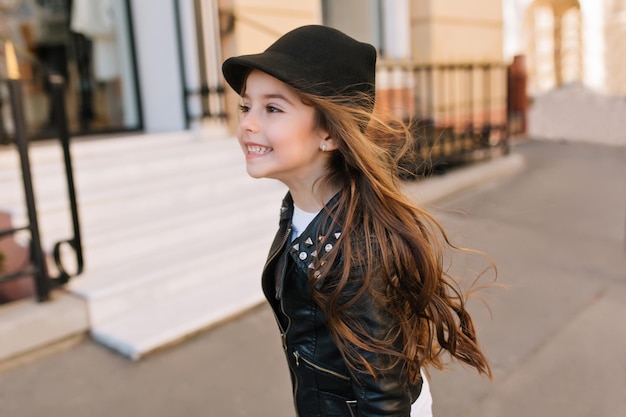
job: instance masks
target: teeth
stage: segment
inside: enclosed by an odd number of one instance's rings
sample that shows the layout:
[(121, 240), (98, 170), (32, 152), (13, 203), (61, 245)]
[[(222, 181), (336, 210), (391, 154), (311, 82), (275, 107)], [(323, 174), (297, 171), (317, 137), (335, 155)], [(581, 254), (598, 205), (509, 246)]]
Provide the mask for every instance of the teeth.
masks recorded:
[(259, 146), (248, 146), (248, 151), (249, 153), (260, 154), (264, 154), (268, 153), (273, 149), (271, 148)]

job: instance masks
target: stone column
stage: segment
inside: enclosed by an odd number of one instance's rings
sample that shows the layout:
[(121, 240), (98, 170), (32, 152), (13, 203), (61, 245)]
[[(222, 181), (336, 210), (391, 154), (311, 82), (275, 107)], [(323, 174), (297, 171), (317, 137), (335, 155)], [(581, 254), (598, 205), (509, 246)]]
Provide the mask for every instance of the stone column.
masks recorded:
[(608, 93), (618, 95), (626, 95), (626, 72), (624, 69), (626, 66), (626, 0), (611, 0), (607, 6), (606, 11), (606, 24), (605, 28), (606, 44), (605, 52), (606, 66), (606, 84)]

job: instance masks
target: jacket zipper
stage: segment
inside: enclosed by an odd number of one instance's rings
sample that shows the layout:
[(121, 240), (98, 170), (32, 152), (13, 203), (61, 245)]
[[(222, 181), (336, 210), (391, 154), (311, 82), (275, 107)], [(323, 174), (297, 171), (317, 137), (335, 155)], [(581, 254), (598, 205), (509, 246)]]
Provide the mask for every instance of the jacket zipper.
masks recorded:
[[(275, 313), (275, 318), (281, 333), (281, 340), (284, 351), (287, 352), (288, 348), (287, 343), (287, 333), (290, 328), (291, 324), (291, 320), (290, 316), (286, 314), (284, 307), (284, 302), (282, 296), (279, 300), (280, 309), (282, 313), (287, 320), (287, 327), (284, 329), (279, 319)], [(289, 237), (291, 234), (291, 227), (288, 227), (283, 240), (278, 250), (274, 252), (268, 261), (268, 265), (277, 256), (281, 253), (280, 249), (284, 249)], [(299, 385), (298, 377), (296, 372), (292, 369), (293, 374), (295, 383), (294, 384), (294, 392), (293, 397), (296, 414), (298, 413), (297, 397), (297, 393)], [(292, 367), (290, 361), (287, 361), (289, 367)]]
[(352, 405), (356, 405), (359, 403), (355, 400), (348, 400), (350, 401), (346, 401), (346, 406), (347, 406), (351, 416), (353, 417), (357, 417), (356, 416), (353, 411)]
[[(280, 298), (280, 307), (283, 314), (287, 319), (287, 328), (283, 330), (279, 320), (277, 320), (279, 327), (281, 331), (281, 337), (284, 351), (287, 352), (288, 348), (287, 343), (287, 333), (290, 328), (291, 324), (291, 318), (286, 314), (284, 309), (283, 298)], [(294, 390), (293, 397), (294, 405), (296, 412), (296, 417), (298, 416), (298, 408), (297, 399), (298, 395), (299, 381), (297, 373), (292, 369), (292, 371), (294, 378)], [(289, 360), (287, 361), (289, 368), (292, 368), (291, 362)]]
[(328, 369), (320, 366), (312, 362), (304, 357), (300, 355), (298, 351), (293, 351), (293, 355), (295, 359), (296, 366), (300, 367), (300, 360), (301, 360), (308, 365), (317, 370), (331, 375), (344, 380), (349, 381), (350, 377)]
[[(282, 313), (287, 319), (287, 328), (283, 330), (283, 328), (278, 317), (275, 316), (276, 321), (281, 332), (282, 345), (284, 350), (287, 351), (287, 341), (286, 343), (287, 332), (289, 329), (291, 324), (291, 320), (285, 311), (282, 297), (279, 299), (280, 303), (280, 309)], [(287, 242), (288, 238), (291, 234), (291, 227), (288, 227), (284, 238), (280, 246), (280, 248), (284, 249)], [(270, 263), (280, 252), (280, 250), (276, 251), (271, 258)], [(287, 262), (287, 258), (285, 258), (285, 262)], [(276, 296), (278, 299), (278, 292)], [(284, 274), (284, 267), (283, 272)]]

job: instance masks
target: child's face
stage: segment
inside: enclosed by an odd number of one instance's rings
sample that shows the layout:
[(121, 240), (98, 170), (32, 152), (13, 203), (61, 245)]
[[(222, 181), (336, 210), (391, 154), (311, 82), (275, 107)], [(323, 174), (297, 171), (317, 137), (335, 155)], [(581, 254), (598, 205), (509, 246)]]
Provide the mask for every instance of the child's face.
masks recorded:
[(254, 178), (271, 178), (279, 180), (289, 187), (309, 186), (324, 173), (328, 154), (320, 151), (320, 147), (327, 136), (326, 132), (316, 126), (314, 108), (303, 103), (295, 91), (290, 86), (267, 74), (254, 69), (249, 75), (246, 82), (245, 93), (242, 99), (241, 116), (237, 136), (246, 158), (247, 173)]

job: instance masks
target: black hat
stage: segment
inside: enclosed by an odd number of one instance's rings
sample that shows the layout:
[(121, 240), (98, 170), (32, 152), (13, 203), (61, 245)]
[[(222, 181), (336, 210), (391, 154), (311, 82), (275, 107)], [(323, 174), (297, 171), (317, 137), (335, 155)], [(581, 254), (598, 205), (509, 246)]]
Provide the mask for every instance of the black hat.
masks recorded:
[(240, 95), (247, 75), (251, 69), (258, 69), (284, 82), (300, 91), (320, 96), (351, 95), (355, 96), (364, 93), (371, 98), (368, 108), (374, 103), (375, 92), (376, 50), (372, 45), (360, 42), (335, 29), (319, 25), (310, 25), (297, 28), (285, 34), (262, 53), (229, 58), (222, 64), (222, 70), (227, 83)]

